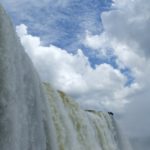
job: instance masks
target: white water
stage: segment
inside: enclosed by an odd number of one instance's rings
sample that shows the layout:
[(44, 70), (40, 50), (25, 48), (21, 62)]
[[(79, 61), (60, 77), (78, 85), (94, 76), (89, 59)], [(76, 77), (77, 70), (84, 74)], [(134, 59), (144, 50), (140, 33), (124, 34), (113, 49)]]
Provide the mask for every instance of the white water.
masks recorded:
[(0, 150), (48, 150), (57, 149), (54, 147), (58, 144), (55, 144), (55, 136), (53, 132), (53, 126), (50, 115), (49, 110), (45, 107), (47, 107), (47, 98), (46, 98), (42, 88), (41, 83), (37, 74), (30, 60), (27, 55), (24, 51), (17, 37), (9, 18), (6, 14), (2, 7), (0, 5)]
[(113, 118), (106, 113), (96, 113), (86, 112), (80, 109), (78, 105), (73, 102), (70, 98), (61, 92), (54, 91), (48, 84), (43, 85), (48, 94), (45, 94), (39, 78), (30, 60), (20, 44), (9, 18), (1, 6), (0, 7), (0, 150), (130, 150), (129, 146), (121, 136)]
[(109, 113), (97, 112), (90, 112), (82, 110), (80, 108), (70, 97), (66, 95), (62, 92), (58, 92), (51, 88), (52, 87), (48, 84), (44, 84), (44, 86), (48, 94), (51, 109), (53, 121), (54, 123), (57, 136), (58, 145), (60, 150), (131, 150), (130, 144), (128, 142), (121, 134), (119, 129), (112, 115), (107, 114)]

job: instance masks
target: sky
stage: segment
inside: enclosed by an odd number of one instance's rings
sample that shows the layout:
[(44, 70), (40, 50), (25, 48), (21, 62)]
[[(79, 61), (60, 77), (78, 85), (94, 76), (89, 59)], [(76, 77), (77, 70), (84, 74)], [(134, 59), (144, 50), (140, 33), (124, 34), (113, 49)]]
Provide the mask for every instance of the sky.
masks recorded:
[(150, 1), (142, 0), (113, 0), (115, 1), (107, 0), (36, 0), (1, 0), (1, 2), (12, 19), (17, 33), (20, 38), (22, 44), (34, 63), (43, 81), (51, 83), (56, 89), (62, 90), (75, 98), (78, 103), (84, 108), (116, 112), (119, 122), (126, 132), (124, 133), (133, 138), (145, 138), (150, 141), (150, 115), (150, 91), (149, 93), (150, 86), (149, 75), (150, 77), (150, 28)]

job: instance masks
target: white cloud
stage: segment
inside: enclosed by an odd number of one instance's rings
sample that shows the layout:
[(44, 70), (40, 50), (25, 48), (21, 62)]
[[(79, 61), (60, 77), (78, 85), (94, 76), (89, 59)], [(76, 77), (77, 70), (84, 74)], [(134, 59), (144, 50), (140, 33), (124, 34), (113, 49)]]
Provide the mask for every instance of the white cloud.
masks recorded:
[(108, 43), (109, 44), (107, 40), (108, 40), (107, 36), (104, 35), (106, 34), (97, 35), (93, 35), (88, 31), (87, 31), (85, 36), (85, 40), (83, 41), (84, 45), (96, 50), (102, 48), (103, 47), (104, 48), (108, 47)]
[(25, 35), (27, 35), (27, 26), (23, 24), (21, 24), (21, 25), (16, 27), (16, 31), (17, 31), (19, 37), (21, 37)]
[(125, 97), (132, 92), (138, 88), (138, 85), (129, 87), (124, 87), (127, 79), (119, 70), (115, 69), (109, 64), (105, 64), (97, 65), (95, 69), (92, 68), (88, 59), (83, 53), (82, 50), (78, 50), (76, 54), (74, 55), (64, 50), (53, 45), (47, 46), (42, 46), (40, 38), (28, 34), (26, 25), (21, 25), (16, 27), (17, 32), (20, 37), (22, 43), (35, 65), (43, 81), (47, 81), (53, 84), (56, 88), (64, 91), (73, 96), (77, 98), (77, 99), (83, 106), (88, 107), (88, 106), (92, 107), (97, 108), (97, 106), (102, 108), (102, 107), (109, 110), (120, 111), (124, 106), (127, 101)]

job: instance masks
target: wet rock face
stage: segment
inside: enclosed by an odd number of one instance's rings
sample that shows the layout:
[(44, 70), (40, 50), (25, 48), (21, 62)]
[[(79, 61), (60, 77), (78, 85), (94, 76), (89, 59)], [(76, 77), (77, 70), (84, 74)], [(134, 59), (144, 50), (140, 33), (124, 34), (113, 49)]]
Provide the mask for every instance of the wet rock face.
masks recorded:
[(93, 110), (86, 110), (84, 111), (95, 113), (97, 111)]
[(113, 116), (115, 114), (112, 112), (108, 112), (108, 114)]
[[(84, 111), (95, 113), (100, 113), (102, 111), (90, 110), (86, 110)], [(108, 112), (109, 115), (113, 116), (115, 114), (112, 112)]]

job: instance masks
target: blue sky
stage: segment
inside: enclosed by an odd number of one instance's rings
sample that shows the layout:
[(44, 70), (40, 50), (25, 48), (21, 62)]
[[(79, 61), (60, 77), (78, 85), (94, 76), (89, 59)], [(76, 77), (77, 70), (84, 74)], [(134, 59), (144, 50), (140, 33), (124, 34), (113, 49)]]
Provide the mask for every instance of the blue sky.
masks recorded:
[[(149, 42), (150, 36), (150, 32), (149, 28), (150, 24), (150, 2), (143, 0), (114, 0), (113, 4), (111, 0), (26, 0), (0, 0), (11, 17), (15, 26), (17, 26), (17, 32), (23, 45), (36, 67), (42, 79), (50, 82), (58, 89), (60, 89), (73, 96), (82, 104), (87, 107), (109, 110), (119, 113), (123, 116), (122, 124), (127, 130), (129, 134), (140, 137), (141, 136), (150, 136), (148, 133), (150, 133), (149, 126), (150, 121), (142, 117), (140, 122), (135, 116), (143, 116), (149, 112), (148, 106), (150, 105), (150, 95), (147, 89), (150, 89), (150, 81), (148, 80), (150, 75), (150, 46)], [(135, 129), (133, 125), (133, 117), (136, 125)], [(146, 126), (144, 129), (141, 127)]]
[[(6, 7), (8, 11), (12, 17), (15, 24), (17, 25), (21, 23), (23, 23), (27, 25), (29, 29), (29, 32), (33, 35), (40, 36), (43, 42), (47, 44), (51, 44), (50, 43), (68, 50), (69, 51), (73, 51), (81, 47), (82, 42), (81, 44), (80, 40), (84, 35), (86, 30), (90, 31), (92, 34), (96, 34), (101, 32), (103, 29), (101, 22), (100, 14), (101, 12), (109, 10), (111, 5), (111, 0), (85, 0), (87, 1), (75, 0), (67, 1), (64, 5), (56, 1), (51, 0), (47, 2), (46, 1), (45, 5), (38, 6), (33, 3), (29, 4), (25, 2), (15, 7), (13, 7), (6, 5)], [(22, 9), (22, 13), (18, 14), (18, 9)], [(21, 8), (17, 8), (21, 6)]]
[[(38, 0), (37, 3), (32, 2), (32, 0), (30, 5), (25, 1), (19, 4), (14, 2), (13, 4), (17, 8), (9, 6), (7, 2), (6, 8), (12, 17), (15, 25), (18, 25), (22, 23), (27, 25), (29, 33), (35, 36), (39, 36), (41, 39), (44, 45), (52, 44), (66, 50), (71, 53), (76, 53), (78, 49), (82, 49), (83, 53), (88, 57), (92, 67), (95, 67), (96, 64), (100, 64), (105, 63), (111, 64), (115, 68), (117, 68), (116, 59), (115, 55), (111, 54), (111, 57), (98, 57), (96, 51), (94, 51), (88, 46), (84, 45), (83, 40), (85, 37), (87, 31), (91, 33), (92, 35), (96, 35), (102, 33), (104, 29), (102, 24), (101, 17), (101, 13), (111, 10), (112, 0), (88, 0), (84, 1), (78, 0), (64, 1), (64, 3), (57, 1), (49, 0), (51, 1), (47, 1), (42, 5)], [(131, 84), (133, 80), (132, 73), (130, 69), (125, 68), (120, 71), (127, 76), (128, 80), (125, 85), (127, 86)], [(22, 11), (22, 13), (18, 12)]]
[[(35, 3), (31, 4), (25, 3), (25, 2), (21, 4), (16, 6), (16, 8), (8, 5), (4, 4), (8, 10), (9, 13), (12, 17), (15, 25), (18, 25), (22, 23), (27, 25), (28, 27), (29, 32), (33, 35), (40, 36), (44, 44), (53, 44), (64, 49), (65, 49), (70, 52), (73, 52), (80, 48), (86, 49), (86, 47), (83, 48), (82, 37), (83, 39), (87, 30), (93, 34), (98, 34), (102, 32), (103, 30), (103, 26), (102, 26), (100, 14), (104, 11), (108, 11), (110, 9), (111, 5), (111, 0), (88, 0), (84, 1), (78, 0), (72, 0), (63, 5), (58, 3), (51, 0), (44, 4), (46, 5), (36, 6)], [(20, 14), (19, 11), (23, 11)], [(87, 53), (87, 50), (84, 51)], [(88, 51), (90, 50), (89, 48)]]

